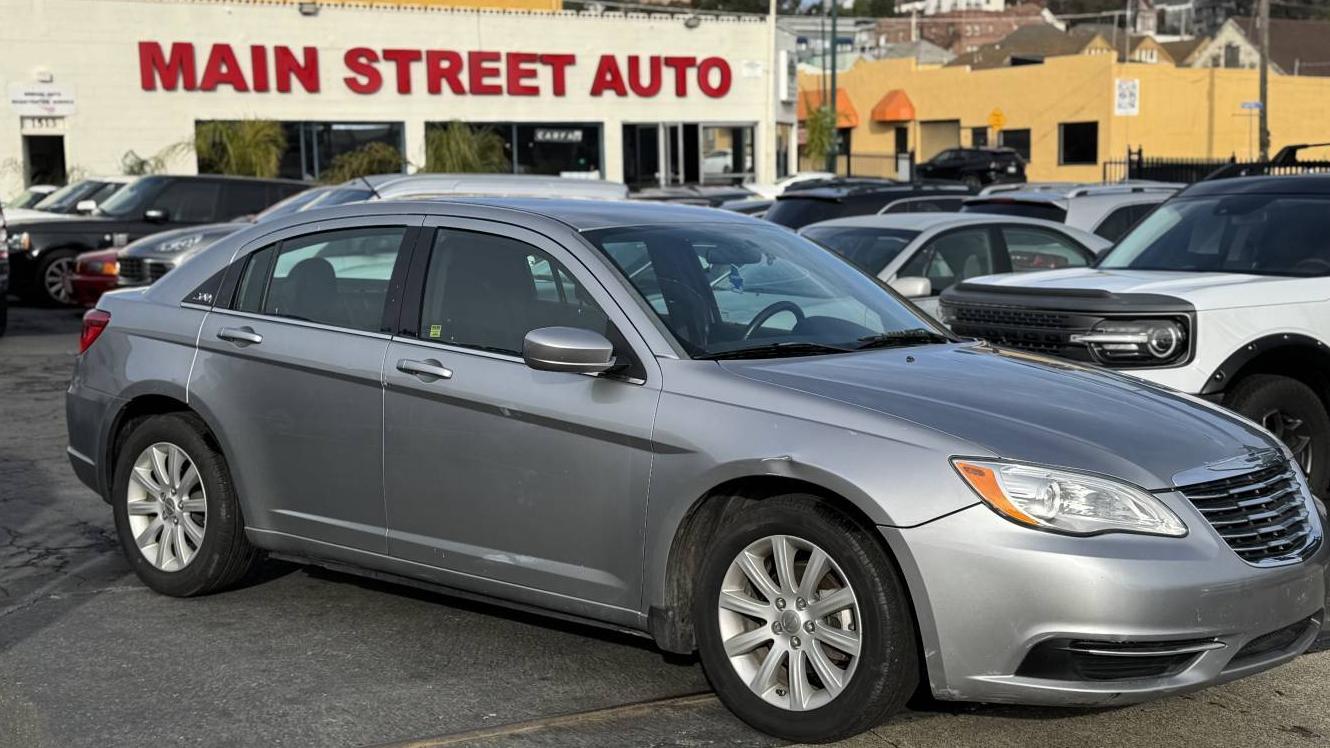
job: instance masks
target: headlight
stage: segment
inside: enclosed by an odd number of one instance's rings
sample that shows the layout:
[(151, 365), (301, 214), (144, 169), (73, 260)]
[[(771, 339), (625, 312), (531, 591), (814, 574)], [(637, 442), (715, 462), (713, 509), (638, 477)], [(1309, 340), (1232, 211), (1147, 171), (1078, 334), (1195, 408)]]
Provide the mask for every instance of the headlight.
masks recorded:
[(173, 239), (160, 243), (156, 248), (158, 251), (170, 253), (182, 251), (195, 246), (201, 242), (204, 238), (202, 234), (194, 234)]
[(1185, 524), (1157, 498), (1133, 486), (1103, 478), (1019, 463), (957, 459), (952, 463), (961, 476), (989, 507), (1002, 516), (1016, 523), (1039, 529), (1075, 535), (1092, 535), (1113, 532), (1122, 532), (1181, 537), (1188, 533)]
[(114, 260), (108, 261), (92, 261), (81, 263), (79, 270), (84, 274), (114, 276), (118, 274), (118, 261)]
[(22, 232), (8, 236), (7, 246), (10, 252), (27, 252), (31, 247), (31, 238), (29, 232)]
[(1072, 343), (1085, 343), (1097, 361), (1106, 365), (1139, 366), (1159, 366), (1177, 362), (1186, 357), (1189, 343), (1185, 324), (1177, 320), (1164, 319), (1130, 320), (1107, 319), (1100, 322), (1093, 327), (1090, 333), (1069, 336)]

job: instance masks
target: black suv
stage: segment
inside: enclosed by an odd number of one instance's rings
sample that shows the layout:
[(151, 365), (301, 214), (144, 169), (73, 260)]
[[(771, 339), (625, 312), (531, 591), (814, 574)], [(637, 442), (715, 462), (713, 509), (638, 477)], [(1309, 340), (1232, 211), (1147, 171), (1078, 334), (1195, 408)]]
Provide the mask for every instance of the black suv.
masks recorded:
[(74, 258), (81, 252), (125, 245), (141, 237), (181, 226), (222, 222), (258, 213), (267, 207), (309, 187), (303, 182), (218, 176), (147, 176), (136, 180), (107, 199), (92, 216), (70, 216), (14, 221), (7, 228), (12, 288), (31, 302), (66, 304), (71, 300), (69, 281), (74, 269)]
[(835, 218), (882, 213), (933, 212), (957, 212), (966, 198), (975, 192), (969, 187), (958, 185), (917, 184), (874, 179), (831, 179), (799, 185), (797, 189), (787, 189), (765, 213), (764, 219), (795, 229), (814, 223)]
[(916, 174), (921, 179), (958, 181), (977, 189), (982, 186), (1002, 182), (1026, 182), (1024, 161), (1017, 152), (1009, 148), (951, 148), (938, 153), (931, 159), (916, 166)]

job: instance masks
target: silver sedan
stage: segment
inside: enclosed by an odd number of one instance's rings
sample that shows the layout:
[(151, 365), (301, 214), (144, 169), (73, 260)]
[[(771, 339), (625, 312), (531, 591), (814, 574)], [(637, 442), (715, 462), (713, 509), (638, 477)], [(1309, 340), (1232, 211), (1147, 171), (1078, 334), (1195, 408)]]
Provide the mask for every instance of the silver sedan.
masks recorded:
[(475, 198), (471, 200), (361, 203), (291, 215), (228, 235), (152, 286), (108, 292), (86, 317), (67, 405), (70, 464), (109, 504), (126, 559), (145, 585), (165, 595), (194, 596), (232, 587), (272, 553), (649, 636), (666, 651), (698, 654), (719, 697), (749, 724), (792, 741), (832, 740), (868, 729), (900, 708), (923, 683), (942, 699), (1070, 705), (1121, 704), (1194, 689), (1271, 668), (1305, 651), (1321, 627), (1327, 557), (1321, 509), (1289, 454), (1259, 426), (1195, 400), (1126, 376), (958, 340), (871, 278), (792, 231), (715, 209), (614, 201)]

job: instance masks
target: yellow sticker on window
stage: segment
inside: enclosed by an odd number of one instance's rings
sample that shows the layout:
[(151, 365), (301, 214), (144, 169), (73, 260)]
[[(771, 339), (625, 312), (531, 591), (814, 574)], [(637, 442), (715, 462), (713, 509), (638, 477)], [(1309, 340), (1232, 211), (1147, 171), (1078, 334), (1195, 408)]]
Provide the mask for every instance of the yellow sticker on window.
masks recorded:
[(431, 324), (429, 330), (429, 338), (437, 338), (441, 337), (442, 331), (442, 324)]

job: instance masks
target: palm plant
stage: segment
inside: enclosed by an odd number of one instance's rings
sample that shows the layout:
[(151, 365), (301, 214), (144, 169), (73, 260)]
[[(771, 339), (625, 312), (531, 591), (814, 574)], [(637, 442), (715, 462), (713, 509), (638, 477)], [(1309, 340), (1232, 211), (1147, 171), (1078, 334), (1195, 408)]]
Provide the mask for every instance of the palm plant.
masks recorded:
[(380, 142), (370, 142), (360, 148), (337, 155), (326, 170), (321, 171), (319, 178), (321, 182), (328, 184), (339, 183), (358, 177), (376, 174), (397, 173), (403, 170), (405, 161), (400, 151), (390, 145)]
[(444, 173), (490, 173), (511, 171), (503, 137), (489, 128), (479, 127), (474, 128), (462, 122), (454, 120), (445, 125), (429, 129), (426, 134), (426, 161), (424, 171)]
[(246, 119), (229, 121), (210, 121), (198, 123), (192, 148), (198, 156), (199, 172), (271, 178), (279, 173), (280, 161), (288, 143), (281, 123), (273, 120)]
[(827, 156), (836, 144), (837, 136), (835, 118), (830, 108), (823, 106), (809, 114), (805, 124), (807, 135), (805, 146), (805, 156), (809, 159), (811, 168), (820, 169)]

